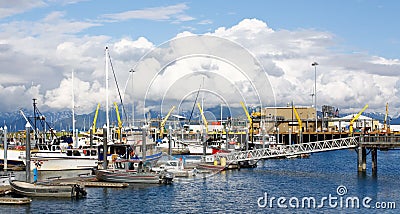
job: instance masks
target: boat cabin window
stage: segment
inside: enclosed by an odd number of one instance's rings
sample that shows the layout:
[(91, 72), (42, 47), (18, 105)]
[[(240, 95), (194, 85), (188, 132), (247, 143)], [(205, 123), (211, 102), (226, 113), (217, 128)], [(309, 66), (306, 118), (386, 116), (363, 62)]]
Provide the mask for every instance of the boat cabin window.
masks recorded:
[(173, 166), (178, 166), (177, 163), (178, 162), (169, 162), (168, 165)]
[(81, 154), (78, 150), (74, 150), (73, 152), (73, 156), (81, 156)]

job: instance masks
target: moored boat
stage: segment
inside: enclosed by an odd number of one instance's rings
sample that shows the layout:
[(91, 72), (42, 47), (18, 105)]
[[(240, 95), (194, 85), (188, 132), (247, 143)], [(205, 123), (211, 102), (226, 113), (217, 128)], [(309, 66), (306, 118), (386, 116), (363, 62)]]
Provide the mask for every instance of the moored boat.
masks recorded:
[(173, 174), (175, 178), (176, 177), (189, 177), (196, 176), (197, 172), (197, 170), (196, 168), (190, 169), (186, 169), (184, 166), (182, 158), (178, 160), (169, 160), (164, 163), (163, 163), (158, 167), (153, 167), (151, 170), (155, 172), (161, 173), (165, 172), (169, 172)]
[(31, 160), (30, 164), (31, 169), (37, 168), (39, 172), (40, 171), (48, 171), (71, 170), (85, 170), (92, 169), (97, 167), (98, 157), (98, 151), (97, 146), (91, 148), (89, 146), (76, 149), (65, 149), (57, 148), (48, 150), (44, 149), (37, 150), (31, 153)]
[(122, 170), (118, 169), (116, 170), (110, 169), (106, 169), (108, 170), (97, 170), (95, 171), (96, 175), (96, 178), (101, 181), (111, 182), (128, 183), (154, 184), (168, 184), (172, 182), (173, 176), (173, 175), (165, 173), (165, 174), (161, 173), (159, 174), (147, 172), (139, 172), (135, 170)]
[(86, 197), (86, 190), (78, 185), (77, 184), (73, 185), (53, 185), (30, 183), (27, 182), (14, 180), (15, 181), (10, 181), (11, 189), (17, 194), (25, 196), (36, 197), (74, 197), (78, 198), (82, 197)]

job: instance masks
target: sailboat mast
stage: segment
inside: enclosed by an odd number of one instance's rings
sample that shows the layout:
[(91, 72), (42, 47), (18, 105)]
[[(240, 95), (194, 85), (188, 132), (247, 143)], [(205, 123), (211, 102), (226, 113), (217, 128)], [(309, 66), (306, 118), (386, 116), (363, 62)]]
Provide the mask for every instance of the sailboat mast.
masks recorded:
[(109, 118), (109, 76), (108, 72), (109, 73), (108, 69), (109, 69), (108, 57), (109, 57), (108, 51), (108, 47), (106, 47), (105, 52), (105, 61), (106, 83), (106, 116), (107, 136), (107, 140), (109, 140), (110, 132), (109, 127), (110, 129)]

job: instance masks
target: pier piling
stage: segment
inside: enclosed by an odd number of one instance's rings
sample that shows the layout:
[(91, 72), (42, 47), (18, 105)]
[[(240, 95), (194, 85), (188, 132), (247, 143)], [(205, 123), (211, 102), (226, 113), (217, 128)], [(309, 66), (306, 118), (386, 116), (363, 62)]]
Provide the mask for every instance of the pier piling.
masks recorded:
[(7, 126), (5, 125), (3, 130), (4, 138), (4, 165), (3, 170), (6, 171), (7, 171), (8, 166), (7, 165), (7, 152), (8, 148), (7, 137)]
[(142, 133), (142, 150), (143, 154), (142, 155), (142, 160), (144, 164), (146, 161), (146, 153), (147, 153), (146, 149), (146, 145), (147, 131), (147, 127), (145, 126), (143, 126)]
[(366, 148), (361, 146), (359, 147), (358, 148), (358, 171), (363, 172), (367, 171), (366, 170)]
[(106, 125), (103, 128), (103, 169), (107, 169), (108, 164), (107, 161), (107, 150), (108, 152), (107, 145), (107, 139), (108, 141), (107, 137), (108, 135), (107, 131), (108, 129)]
[(377, 148), (373, 148), (371, 151), (372, 161), (372, 173), (375, 174), (377, 173)]
[(26, 129), (26, 162), (26, 182), (31, 182), (30, 169), (30, 163), (31, 159), (30, 154), (30, 149), (31, 145), (30, 138), (30, 131), (31, 127), (29, 123), (27, 123), (25, 127)]

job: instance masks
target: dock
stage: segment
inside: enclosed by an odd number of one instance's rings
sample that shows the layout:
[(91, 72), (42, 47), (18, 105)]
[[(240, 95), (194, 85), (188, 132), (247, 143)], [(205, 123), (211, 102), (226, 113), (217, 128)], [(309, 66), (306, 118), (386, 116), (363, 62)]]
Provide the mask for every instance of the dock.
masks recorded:
[(0, 197), (0, 204), (16, 205), (29, 204), (30, 204), (32, 200), (29, 198), (18, 198), (4, 197)]
[(62, 181), (58, 183), (62, 185), (72, 185), (76, 184), (87, 187), (99, 187), (116, 188), (124, 188), (129, 186), (129, 184), (127, 183), (117, 183), (107, 182), (89, 181)]

